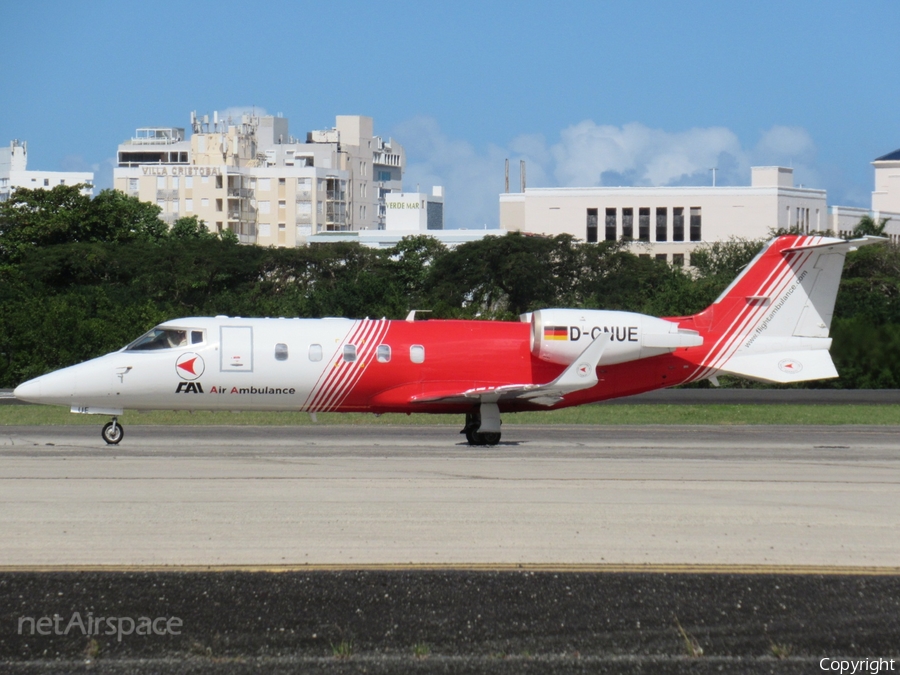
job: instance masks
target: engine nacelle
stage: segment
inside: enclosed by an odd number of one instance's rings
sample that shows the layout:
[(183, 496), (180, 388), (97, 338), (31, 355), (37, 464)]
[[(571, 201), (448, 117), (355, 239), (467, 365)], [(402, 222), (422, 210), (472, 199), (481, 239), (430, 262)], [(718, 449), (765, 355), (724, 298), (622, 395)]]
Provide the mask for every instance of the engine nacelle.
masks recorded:
[(563, 309), (542, 309), (519, 317), (524, 321), (531, 321), (531, 352), (536, 357), (555, 364), (569, 365), (602, 333), (609, 334), (609, 342), (598, 365), (608, 365), (630, 361), (671, 352), (680, 347), (702, 346), (703, 339), (696, 331), (680, 329), (677, 323), (641, 314), (619, 311)]

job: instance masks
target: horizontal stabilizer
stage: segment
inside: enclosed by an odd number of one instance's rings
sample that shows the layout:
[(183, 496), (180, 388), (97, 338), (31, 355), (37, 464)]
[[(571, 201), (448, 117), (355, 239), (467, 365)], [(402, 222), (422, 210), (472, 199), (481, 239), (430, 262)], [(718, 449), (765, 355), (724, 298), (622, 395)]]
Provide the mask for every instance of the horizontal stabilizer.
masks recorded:
[(749, 354), (732, 357), (719, 369), (718, 374), (730, 374), (770, 383), (787, 383), (839, 377), (828, 350), (792, 350), (787, 351), (758, 354)]

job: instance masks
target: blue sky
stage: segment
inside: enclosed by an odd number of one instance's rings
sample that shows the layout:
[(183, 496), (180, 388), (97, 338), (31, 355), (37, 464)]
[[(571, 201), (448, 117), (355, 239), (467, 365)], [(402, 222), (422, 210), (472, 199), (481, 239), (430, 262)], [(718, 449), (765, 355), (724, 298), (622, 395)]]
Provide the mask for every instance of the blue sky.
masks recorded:
[(0, 97), (0, 144), (16, 138), (29, 142), (29, 169), (96, 170), (98, 186), (109, 186), (116, 146), (141, 126), (189, 126), (189, 114), (249, 106), (288, 117), (293, 135), (332, 126), (336, 114), (362, 114), (374, 117), (376, 134), (395, 137), (407, 150), (406, 189), (445, 184), (448, 223), (457, 227), (496, 226), (504, 158), (511, 158), (511, 184), (518, 185), (518, 159), (527, 160), (529, 186), (709, 184), (713, 165), (720, 184), (748, 184), (751, 164), (794, 165), (797, 183), (829, 190), (829, 203), (868, 206), (872, 187), (871, 159), (900, 147), (900, 39), (900, 3), (895, 1), (714, 2), (586, 1), (452, 2), (169, 2), (96, 1), (88, 3), (6, 2), (0, 56), (5, 80)]

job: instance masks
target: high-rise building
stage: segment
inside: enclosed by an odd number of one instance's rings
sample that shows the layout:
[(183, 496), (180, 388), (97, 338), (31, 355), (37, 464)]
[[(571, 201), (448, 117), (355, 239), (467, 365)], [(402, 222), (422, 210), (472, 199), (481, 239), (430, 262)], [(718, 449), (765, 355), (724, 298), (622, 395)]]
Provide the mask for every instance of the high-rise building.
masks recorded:
[(309, 132), (303, 141), (290, 136), (286, 117), (244, 114), (237, 118), (191, 114), (191, 138), (186, 139), (183, 127), (154, 127), (138, 129), (134, 137), (119, 146), (117, 167), (114, 171), (114, 188), (160, 206), (163, 219), (171, 224), (180, 217), (196, 216), (214, 231), (232, 230), (242, 242), (291, 247), (305, 243), (307, 237), (322, 232), (383, 229), (385, 225), (385, 194), (401, 190), (406, 157), (400, 144), (374, 136), (372, 118), (361, 116), (337, 116), (335, 128)]
[(45, 189), (51, 189), (58, 185), (75, 185), (80, 184), (88, 186), (83, 189), (84, 194), (92, 194), (94, 176), (92, 172), (37, 171), (27, 169), (27, 143), (14, 140), (6, 147), (0, 148), (0, 201), (6, 201), (16, 188)]

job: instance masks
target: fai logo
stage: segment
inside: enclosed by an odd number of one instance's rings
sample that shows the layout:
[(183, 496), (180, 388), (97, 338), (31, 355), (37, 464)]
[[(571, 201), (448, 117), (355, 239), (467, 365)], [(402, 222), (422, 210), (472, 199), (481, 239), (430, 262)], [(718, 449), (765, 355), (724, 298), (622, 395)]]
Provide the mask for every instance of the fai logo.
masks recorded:
[(196, 393), (203, 394), (204, 392), (201, 383), (197, 382), (187, 382), (183, 381), (178, 384), (175, 393)]
[(205, 367), (202, 357), (195, 353), (188, 352), (181, 355), (176, 362), (176, 372), (179, 377), (185, 380), (196, 380), (203, 374)]
[(784, 372), (790, 374), (796, 374), (801, 372), (803, 368), (802, 364), (796, 360), (790, 359), (785, 359), (780, 361), (778, 365), (779, 369)]

